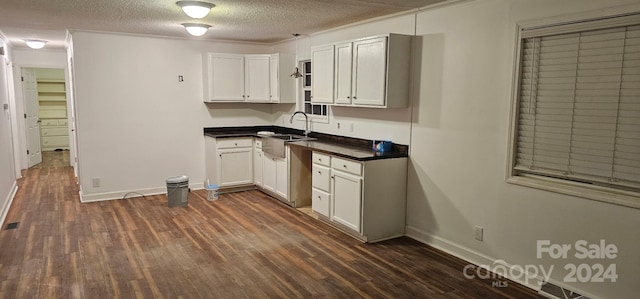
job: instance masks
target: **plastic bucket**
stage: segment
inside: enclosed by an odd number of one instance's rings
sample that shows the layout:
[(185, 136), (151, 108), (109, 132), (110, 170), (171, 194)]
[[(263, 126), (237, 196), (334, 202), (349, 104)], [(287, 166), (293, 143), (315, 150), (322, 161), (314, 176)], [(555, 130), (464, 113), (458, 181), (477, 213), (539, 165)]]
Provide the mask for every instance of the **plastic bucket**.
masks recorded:
[(207, 192), (207, 200), (212, 201), (218, 200), (219, 198), (219, 186), (214, 184), (213, 185), (209, 185), (205, 187), (205, 188)]

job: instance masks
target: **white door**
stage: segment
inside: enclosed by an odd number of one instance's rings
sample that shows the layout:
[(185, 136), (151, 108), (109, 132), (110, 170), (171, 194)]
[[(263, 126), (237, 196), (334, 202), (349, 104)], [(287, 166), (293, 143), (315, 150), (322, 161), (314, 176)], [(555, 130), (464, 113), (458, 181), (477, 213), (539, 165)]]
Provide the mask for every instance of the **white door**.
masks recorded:
[(276, 188), (275, 193), (288, 200), (289, 200), (288, 193), (288, 167), (287, 158), (280, 158), (276, 160)]
[(332, 170), (333, 185), (332, 192), (332, 207), (333, 211), (331, 219), (360, 233), (361, 223), (361, 178)]
[(335, 96), (335, 103), (340, 104), (351, 104), (352, 78), (352, 43), (347, 43), (339, 44), (335, 46)]
[(376, 38), (354, 42), (354, 55), (353, 78), (352, 99), (354, 104), (361, 105), (384, 106), (385, 102), (387, 59), (387, 42), (386, 37)]
[(276, 174), (277, 170), (276, 163), (276, 158), (265, 152), (263, 152), (263, 179), (262, 177), (263, 184), (263, 188), (270, 191), (275, 192), (276, 188)]
[(263, 152), (260, 148), (255, 148), (254, 151), (254, 159), (253, 163), (254, 175), (254, 183), (258, 186), (262, 187), (263, 185)]
[(271, 71), (270, 66), (270, 55), (247, 55), (245, 58), (245, 90), (246, 100), (252, 102), (270, 102), (270, 81), (269, 79)]
[(207, 100), (212, 102), (221, 101), (244, 101), (244, 55), (224, 54), (211, 53), (209, 56), (209, 97)]
[(280, 87), (279, 80), (280, 82), (279, 73), (279, 54), (271, 54), (270, 57), (270, 102), (275, 103), (280, 103), (280, 91), (279, 85)]
[(27, 143), (28, 167), (31, 167), (42, 162), (41, 146), (40, 141), (40, 122), (38, 113), (39, 109), (36, 75), (34, 70), (24, 68), (22, 71), (22, 75), (24, 94), (27, 135)]
[(253, 184), (253, 165), (252, 152), (251, 148), (243, 148), (239, 149), (220, 150), (218, 158), (219, 171), (220, 185), (221, 187), (249, 184)]
[(312, 91), (312, 95), (311, 102), (318, 103), (333, 103), (334, 91), (334, 51), (333, 44), (329, 46), (315, 47), (311, 49), (312, 71), (312, 83), (311, 87)]
[(74, 173), (77, 178), (79, 166), (77, 141), (75, 115), (75, 106), (74, 67), (73, 56), (69, 60), (70, 69), (69, 67), (69, 77), (67, 81), (66, 79), (69, 88), (67, 88), (67, 100), (68, 98), (67, 107), (68, 123), (70, 147), (70, 162), (74, 169)]

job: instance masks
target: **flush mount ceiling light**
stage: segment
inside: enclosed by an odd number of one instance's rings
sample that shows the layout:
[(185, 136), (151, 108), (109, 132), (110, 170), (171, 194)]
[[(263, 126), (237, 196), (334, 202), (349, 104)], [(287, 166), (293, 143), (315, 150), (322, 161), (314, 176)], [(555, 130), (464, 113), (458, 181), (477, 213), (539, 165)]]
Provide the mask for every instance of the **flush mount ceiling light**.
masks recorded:
[(26, 39), (24, 40), (28, 47), (29, 47), (33, 49), (39, 49), (43, 48), (46, 44), (47, 42), (46, 40), (30, 39)]
[(211, 26), (210, 25), (194, 23), (185, 23), (181, 25), (183, 25), (188, 33), (194, 36), (200, 36), (204, 35)]
[(206, 16), (215, 5), (211, 3), (207, 2), (197, 1), (179, 1), (175, 3), (181, 7), (185, 14), (192, 18), (200, 19)]

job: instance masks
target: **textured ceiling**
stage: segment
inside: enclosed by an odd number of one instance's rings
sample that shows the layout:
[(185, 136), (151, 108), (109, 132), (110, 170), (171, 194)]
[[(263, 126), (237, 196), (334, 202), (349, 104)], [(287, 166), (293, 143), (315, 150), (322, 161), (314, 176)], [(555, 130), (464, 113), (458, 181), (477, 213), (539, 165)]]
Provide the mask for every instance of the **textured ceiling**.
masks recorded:
[(200, 20), (194, 20), (185, 15), (173, 0), (0, 0), (0, 30), (10, 41), (13, 46), (20, 47), (24, 46), (23, 38), (38, 38), (50, 40), (48, 48), (64, 47), (65, 30), (69, 29), (127, 33), (190, 38), (180, 23), (193, 22), (201, 22), (212, 26), (208, 33), (197, 39), (220, 40), (232, 40), (270, 43), (291, 38), (292, 33), (308, 34), (376, 17), (405, 11), (444, 1), (445, 0), (208, 0), (216, 5), (208, 16)]

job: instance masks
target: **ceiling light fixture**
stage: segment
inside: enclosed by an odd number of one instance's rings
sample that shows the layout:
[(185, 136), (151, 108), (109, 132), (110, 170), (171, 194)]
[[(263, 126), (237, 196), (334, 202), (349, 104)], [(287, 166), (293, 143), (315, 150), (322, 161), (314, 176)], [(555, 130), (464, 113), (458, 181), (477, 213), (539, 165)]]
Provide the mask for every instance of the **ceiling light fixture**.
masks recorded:
[(200, 36), (204, 35), (211, 26), (210, 25), (195, 23), (185, 23), (181, 25), (183, 25), (188, 33), (194, 36)]
[(46, 40), (32, 39), (25, 39), (24, 41), (29, 48), (35, 49), (39, 49), (43, 48), (46, 44), (47, 42)]
[(215, 5), (211, 3), (207, 2), (197, 1), (179, 1), (175, 3), (181, 7), (185, 14), (192, 18), (200, 19), (206, 16)]

